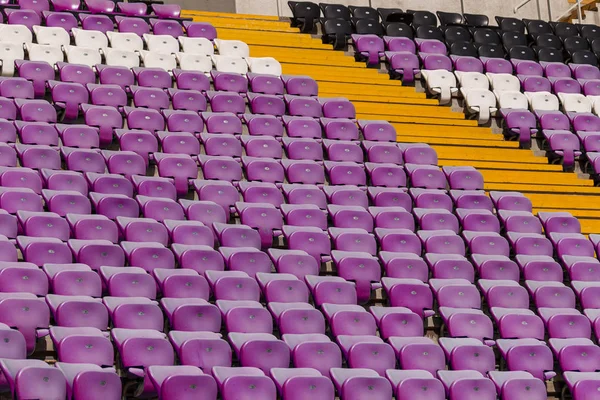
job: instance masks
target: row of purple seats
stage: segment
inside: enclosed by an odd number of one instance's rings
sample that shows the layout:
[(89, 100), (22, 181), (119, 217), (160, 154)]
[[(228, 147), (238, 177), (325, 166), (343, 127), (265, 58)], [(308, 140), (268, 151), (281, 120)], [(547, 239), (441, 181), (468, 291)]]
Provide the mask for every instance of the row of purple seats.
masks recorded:
[[(81, 27), (86, 30), (97, 30), (104, 33), (115, 30), (115, 22), (108, 16), (104, 14), (73, 13), (66, 11), (57, 12), (44, 10), (39, 13), (34, 10), (28, 9), (5, 8), (0, 16), (0, 21), (13, 25), (14, 24), (23, 25), (32, 30), (34, 25), (41, 25), (51, 27), (59, 27), (69, 31), (73, 28), (77, 28), (81, 22)], [(183, 36), (194, 37), (204, 37), (211, 40), (216, 39), (216, 30), (210, 23), (183, 21), (183, 26), (178, 20), (158, 18), (150, 18), (148, 23), (145, 19), (138, 16), (114, 15), (118, 32), (129, 32), (141, 35), (151, 32), (156, 35), (169, 35), (175, 37)]]

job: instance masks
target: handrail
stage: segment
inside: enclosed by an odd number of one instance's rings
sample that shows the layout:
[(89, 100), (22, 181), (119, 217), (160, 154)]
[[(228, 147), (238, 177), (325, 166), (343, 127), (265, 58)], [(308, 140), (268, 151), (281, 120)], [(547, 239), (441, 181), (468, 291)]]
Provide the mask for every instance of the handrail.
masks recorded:
[(582, 21), (581, 0), (577, 0), (577, 2), (572, 6), (564, 13), (555, 20), (555, 21), (559, 21), (564, 18), (570, 16), (572, 12), (576, 9), (577, 9), (578, 21), (580, 23), (582, 23)]
[[(518, 10), (526, 5), (533, 0), (523, 0), (523, 1), (514, 7), (513, 12), (515, 15), (518, 11)], [(538, 19), (541, 19), (541, 11), (540, 4), (539, 0), (536, 0), (537, 11), (538, 15)], [(551, 0), (547, 0), (549, 1)]]

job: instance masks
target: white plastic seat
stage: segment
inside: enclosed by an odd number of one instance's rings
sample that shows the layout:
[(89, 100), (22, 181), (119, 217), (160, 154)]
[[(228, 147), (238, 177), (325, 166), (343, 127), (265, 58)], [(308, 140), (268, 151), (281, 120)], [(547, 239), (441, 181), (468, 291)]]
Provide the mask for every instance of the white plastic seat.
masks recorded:
[(43, 45), (65, 46), (70, 44), (70, 36), (64, 28), (60, 27), (51, 27), (39, 26), (37, 25), (32, 27), (35, 34), (37, 43)]
[(171, 54), (158, 53), (149, 51), (138, 51), (141, 56), (145, 67), (150, 68), (161, 68), (166, 70), (170, 72), (173, 69), (177, 67), (177, 62), (175, 57)]
[(212, 58), (214, 64), (217, 71), (224, 72), (246, 74), (248, 71), (248, 66), (246, 62), (243, 58), (218, 55), (214, 55)]
[(475, 72), (466, 72), (456, 71), (455, 74), (461, 87), (461, 91), (468, 91), (474, 89), (489, 90), (489, 81), (487, 77), (481, 73)]
[(101, 64), (102, 58), (100, 53), (98, 49), (74, 46), (64, 46), (64, 50), (67, 56), (68, 63), (74, 63), (86, 65), (92, 67), (97, 64)]
[(282, 74), (282, 69), (281, 65), (275, 58), (269, 57), (247, 57), (246, 62), (248, 63), (249, 69), (253, 73), (274, 75), (279, 76)]
[(224, 56), (237, 57), (250, 57), (249, 46), (244, 42), (237, 40), (229, 40), (215, 39), (214, 42), (220, 55)]
[(484, 89), (470, 89), (464, 92), (461, 88), (461, 93), (463, 94), (468, 112), (474, 114), (478, 114), (478, 124), (486, 124), (489, 120), (491, 115), (497, 111), (496, 102), (496, 98), (491, 91)]
[(189, 70), (198, 71), (202, 72), (206, 74), (212, 70), (213, 66), (211, 57), (207, 55), (195, 54), (184, 53), (178, 52), (180, 53), (176, 53), (176, 57), (180, 66), (181, 70)]
[(214, 55), (214, 44), (210, 40), (201, 37), (195, 38), (183, 36), (179, 36), (178, 39), (183, 53), (194, 54)]
[(499, 92), (495, 91), (494, 93), (497, 99), (499, 109), (528, 109), (528, 100), (526, 96), (522, 93), (517, 91), (501, 91)]
[(134, 33), (128, 32), (117, 32), (109, 31), (106, 33), (110, 43), (110, 47), (114, 49), (129, 51), (143, 50), (144, 46), (144, 42), (140, 36)]
[(429, 93), (439, 96), (439, 101), (441, 105), (448, 104), (450, 101), (453, 94), (458, 92), (456, 76), (453, 73), (446, 70), (428, 70), (422, 69), (421, 73), (426, 83), (426, 87)]
[(4, 24), (0, 24), (0, 42), (5, 43), (12, 43), (16, 44), (31, 43), (33, 42), (33, 38), (31, 30), (27, 26), (18, 24), (10, 25)]
[(529, 102), (530, 107), (532, 110), (545, 111), (559, 111), (559, 103), (558, 98), (554, 95), (548, 92), (541, 91), (539, 92), (525, 92)]
[(85, 30), (77, 28), (73, 28), (72, 31), (75, 41), (76, 46), (81, 47), (99, 49), (103, 49), (108, 47), (108, 38), (103, 32), (94, 30)]
[(143, 37), (144, 41), (146, 44), (148, 51), (169, 54), (179, 52), (179, 43), (175, 37), (168, 35), (158, 35), (144, 34)]
[(22, 43), (10, 43), (0, 43), (0, 60), (2, 63), (2, 76), (13, 76), (15, 69), (14, 61), (18, 59), (24, 59), (24, 51)]
[(589, 113), (592, 111), (592, 103), (587, 97), (582, 94), (576, 93), (558, 93), (558, 97), (560, 101), (562, 108), (564, 112)]
[(51, 65), (64, 61), (64, 54), (61, 45), (45, 45), (28, 43), (26, 46), (30, 61), (43, 61), (48, 63)]
[(595, 96), (590, 95), (586, 96), (591, 103), (592, 105), (592, 110), (594, 114), (599, 115), (600, 111), (600, 96)]
[(490, 81), (491, 89), (496, 92), (509, 91), (520, 91), (521, 85), (519, 80), (516, 76), (509, 74), (497, 74), (487, 73), (488, 80)]
[(137, 52), (111, 48), (104, 49), (105, 61), (106, 65), (115, 66), (121, 66), (129, 68), (140, 67), (140, 58)]

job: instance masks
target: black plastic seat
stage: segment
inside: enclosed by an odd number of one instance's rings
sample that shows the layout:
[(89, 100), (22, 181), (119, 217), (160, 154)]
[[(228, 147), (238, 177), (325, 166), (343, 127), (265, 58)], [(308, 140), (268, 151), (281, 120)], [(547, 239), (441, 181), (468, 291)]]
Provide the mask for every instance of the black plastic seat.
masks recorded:
[(502, 31), (513, 32), (518, 32), (524, 34), (526, 29), (524, 22), (519, 19), (514, 18), (510, 17), (502, 17), (496, 16), (495, 18), (497, 22), (499, 27)]
[(595, 25), (589, 25), (585, 24), (587, 25), (581, 25), (579, 26), (579, 30), (581, 34), (581, 36), (587, 39), (591, 42), (596, 39), (600, 37), (600, 27)]
[(320, 3), (319, 5), (322, 11), (325, 20), (336, 19), (341, 19), (349, 21), (351, 20), (351, 14), (349, 8), (344, 5), (340, 4), (334, 4)]
[(493, 58), (505, 58), (506, 55), (503, 46), (499, 44), (493, 44), (489, 45), (480, 45), (478, 49), (478, 53), (480, 57)]
[(538, 36), (544, 34), (553, 34), (552, 28), (548, 22), (540, 20), (535, 20), (523, 19), (523, 21), (527, 27), (527, 32), (534, 40)]
[(565, 39), (563, 43), (564, 48), (569, 54), (573, 54), (575, 52), (589, 49), (589, 42), (584, 38), (577, 36), (573, 36)]
[(342, 19), (331, 19), (327, 20), (322, 20), (322, 42), (326, 44), (333, 44), (333, 48), (336, 50), (341, 50), (346, 48), (346, 44), (352, 33), (352, 27), (350, 21)]
[(468, 29), (462, 26), (448, 26), (444, 29), (444, 36), (447, 44), (450, 45), (455, 42), (467, 41), (471, 41), (471, 35)]
[(476, 44), (500, 44), (502, 43), (501, 39), (498, 34), (495, 30), (488, 28), (482, 27), (473, 29), (473, 39)]
[(306, 33), (314, 32), (315, 27), (315, 22), (320, 16), (321, 11), (319, 7), (316, 3), (308, 2), (303, 2), (289, 1), (288, 4), (292, 12), (291, 25), (293, 27), (300, 27), (301, 32)]
[(414, 38), (414, 32), (412, 28), (408, 24), (399, 22), (385, 23), (385, 32), (387, 36), (398, 37), (406, 37), (411, 39)]
[(458, 56), (465, 56), (476, 57), (478, 56), (478, 52), (475, 46), (470, 42), (454, 42), (450, 47), (450, 54)]
[(527, 46), (528, 42), (525, 34), (515, 31), (510, 31), (502, 33), (502, 43), (507, 51), (511, 52), (510, 51), (513, 47), (518, 46)]
[(447, 12), (437, 11), (437, 16), (440, 22), (440, 25), (444, 26), (445, 25), (458, 25), (463, 24), (463, 18), (461, 14), (457, 13)]
[(407, 12), (413, 15), (413, 21), (412, 23), (414, 28), (421, 26), (437, 26), (437, 20), (436, 15), (428, 11), (421, 11), (407, 10)]
[(404, 14), (403, 10), (399, 8), (378, 8), (377, 10), (381, 18), (381, 21), (386, 22), (388, 21), (388, 17), (389, 17), (395, 14)]
[(552, 34), (540, 34), (536, 39), (535, 46), (539, 48), (545, 48), (562, 49), (563, 46), (561, 41), (556, 35)]
[(598, 66), (599, 63), (598, 58), (594, 53), (588, 50), (581, 50), (574, 52), (571, 56), (571, 62), (575, 64), (587, 64), (595, 66)]
[(485, 27), (489, 25), (489, 19), (486, 15), (478, 14), (471, 14), (465, 13), (464, 15), (463, 13), (464, 23), (467, 25), (475, 27)]
[(384, 30), (379, 20), (371, 19), (355, 19), (354, 17), (353, 22), (356, 34), (373, 34), (379, 36), (384, 36)]
[(547, 47), (545, 48), (539, 48), (539, 46), (536, 50), (537, 54), (537, 57), (540, 62), (554, 62), (563, 63), (564, 61), (563, 53), (562, 49), (556, 49)]
[(513, 46), (509, 51), (509, 58), (512, 59), (528, 60), (532, 61), (536, 61), (536, 56), (534, 52), (530, 47), (524, 46)]
[(551, 25), (553, 28), (556, 35), (564, 41), (565, 39), (570, 37), (579, 36), (579, 31), (576, 25), (571, 23), (561, 22), (552, 22)]
[(371, 7), (359, 6), (348, 6), (353, 18), (358, 19), (374, 19), (379, 20), (379, 16), (378, 11)]
[(434, 39), (442, 41), (444, 41), (444, 37), (440, 29), (434, 26), (427, 26), (423, 25), (425, 26), (419, 26), (416, 30), (416, 37), (422, 39)]

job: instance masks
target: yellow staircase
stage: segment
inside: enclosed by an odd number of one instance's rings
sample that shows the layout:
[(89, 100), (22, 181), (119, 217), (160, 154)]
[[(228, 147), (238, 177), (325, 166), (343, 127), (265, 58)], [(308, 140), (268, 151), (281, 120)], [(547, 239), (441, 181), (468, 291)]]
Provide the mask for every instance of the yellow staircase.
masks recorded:
[(490, 128), (478, 127), (476, 121), (466, 120), (463, 114), (438, 105), (437, 100), (427, 99), (425, 93), (420, 93), (411, 87), (403, 87), (399, 81), (390, 81), (388, 75), (367, 68), (342, 52), (332, 50), (330, 45), (325, 45), (319, 40), (290, 27), (288, 21), (281, 21), (276, 17), (191, 11), (185, 11), (182, 16), (212, 23), (217, 29), (219, 38), (243, 40), (250, 46), (251, 56), (272, 56), (282, 64), (284, 74), (309, 75), (319, 83), (319, 95), (325, 97), (346, 97), (354, 102), (358, 119), (377, 119), (390, 121), (397, 129), (397, 141), (409, 143), (429, 143), (438, 152), (440, 166), (457, 166), (468, 165), (476, 167), (484, 176), (486, 190), (519, 191), (527, 195), (533, 203), (534, 211), (567, 211), (578, 217), (586, 234), (600, 232), (600, 188), (594, 186), (591, 180), (579, 179), (576, 174), (562, 172), (561, 166), (548, 164), (545, 158), (536, 156), (529, 150), (518, 149), (518, 142), (505, 142), (502, 135), (494, 134)]
[[(598, 11), (598, 0), (581, 0), (582, 8), (581, 6), (582, 14), (582, 18), (585, 18), (586, 15), (586, 11)], [(574, 9), (569, 15), (560, 19), (560, 22), (571, 22), (569, 23), (576, 22), (578, 16), (577, 9)], [(571, 6), (577, 3), (577, 0), (568, 0), (568, 2)]]

